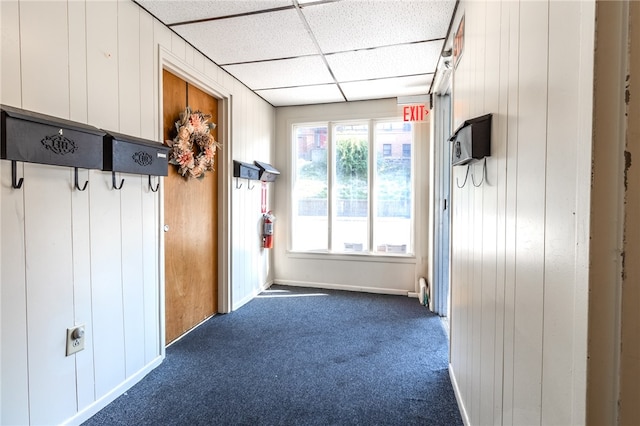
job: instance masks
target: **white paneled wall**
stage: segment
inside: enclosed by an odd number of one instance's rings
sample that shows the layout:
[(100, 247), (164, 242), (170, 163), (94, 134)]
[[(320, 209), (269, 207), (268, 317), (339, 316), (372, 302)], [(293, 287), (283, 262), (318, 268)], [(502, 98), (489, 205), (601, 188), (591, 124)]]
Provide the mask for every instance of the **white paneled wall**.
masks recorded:
[[(1, 284), (0, 291), (0, 424), (41, 424), (78, 423), (111, 401), (161, 362), (163, 355), (163, 279), (161, 219), (163, 194), (150, 192), (146, 176), (117, 174), (125, 182), (121, 192), (112, 189), (110, 172), (80, 170), (80, 181), (90, 180), (85, 193), (73, 189), (73, 168), (18, 163), (18, 176), (24, 176), (23, 189), (11, 189), (10, 162), (3, 159), (0, 163)], [(226, 110), (221, 112), (220, 140), (225, 144), (217, 166), (221, 169), (221, 240), (233, 251), (221, 254), (222, 261), (231, 264), (222, 294), (231, 294), (231, 308), (239, 307), (272, 281), (269, 253), (259, 248), (260, 188), (232, 190), (231, 160), (274, 162), (274, 109), (235, 80), (131, 1), (0, 1), (2, 37), (0, 103), (88, 124), (103, 129), (158, 141), (161, 137), (161, 56), (169, 57), (182, 74), (224, 93)], [(87, 331), (84, 351), (65, 357), (66, 328), (83, 323)], [(270, 208), (274, 197), (270, 186)]]
[[(589, 83), (593, 78), (594, 7), (593, 2), (468, 2), (461, 2), (453, 29), (464, 14), (465, 24), (464, 51), (453, 77), (454, 127), (475, 116), (493, 113), (492, 155), (487, 158), (486, 180), (480, 188), (468, 183), (463, 189), (452, 185), (451, 346), (451, 374), (466, 421), (470, 424), (579, 424), (585, 422), (586, 358), (584, 351), (587, 330), (586, 307), (587, 284), (576, 278), (585, 260), (584, 240), (576, 232), (588, 222), (588, 206), (581, 195), (589, 192), (588, 158), (577, 154), (591, 148), (591, 138), (580, 127), (591, 128), (587, 118), (593, 108)], [(458, 166), (453, 169), (453, 182), (463, 183), (467, 166)], [(482, 173), (482, 163), (469, 166), (476, 177)]]

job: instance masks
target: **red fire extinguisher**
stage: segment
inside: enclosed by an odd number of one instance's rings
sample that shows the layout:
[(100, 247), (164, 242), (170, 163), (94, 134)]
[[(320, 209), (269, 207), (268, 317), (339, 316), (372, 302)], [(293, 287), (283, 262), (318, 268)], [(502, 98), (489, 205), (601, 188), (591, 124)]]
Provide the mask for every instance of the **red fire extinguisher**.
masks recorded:
[(263, 247), (268, 249), (273, 248), (273, 222), (275, 221), (275, 217), (270, 210), (269, 212), (263, 214)]

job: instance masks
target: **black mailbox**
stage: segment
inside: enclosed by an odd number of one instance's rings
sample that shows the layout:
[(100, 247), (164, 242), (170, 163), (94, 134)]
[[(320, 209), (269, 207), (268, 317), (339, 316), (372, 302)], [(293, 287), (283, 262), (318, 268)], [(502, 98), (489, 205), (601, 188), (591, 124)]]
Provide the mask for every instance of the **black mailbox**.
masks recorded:
[(280, 173), (276, 168), (269, 164), (264, 162), (254, 161), (254, 162), (258, 167), (260, 172), (259, 177), (260, 180), (266, 182), (274, 182)]
[(1, 122), (0, 126), (1, 138), (0, 158), (15, 161), (75, 167), (90, 169), (101, 169), (103, 161), (103, 142), (104, 132), (91, 126), (54, 117), (7, 106), (1, 106)]
[(465, 121), (455, 132), (449, 139), (453, 144), (452, 149), (452, 166), (463, 165), (475, 159), (481, 159), (490, 155), (491, 135), (491, 123), (492, 115), (488, 114)]
[(168, 159), (169, 147), (161, 144), (143, 139), (111, 132), (107, 132), (104, 138), (104, 159), (103, 170), (107, 171), (128, 173), (155, 176), (168, 176)]
[(258, 180), (259, 176), (259, 171), (258, 167), (254, 166), (254, 165), (235, 160), (232, 162), (234, 163), (233, 176), (235, 177), (247, 179), (252, 180)]

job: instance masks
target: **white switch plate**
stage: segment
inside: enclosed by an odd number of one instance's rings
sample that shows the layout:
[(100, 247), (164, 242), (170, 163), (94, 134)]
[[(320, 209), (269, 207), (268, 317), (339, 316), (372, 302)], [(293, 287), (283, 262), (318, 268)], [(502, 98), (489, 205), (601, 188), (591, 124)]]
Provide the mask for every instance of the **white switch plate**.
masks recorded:
[[(66, 356), (69, 356), (84, 349), (85, 340), (85, 336), (84, 332), (85, 328), (84, 324), (69, 328), (67, 330), (67, 337), (66, 352)], [(75, 338), (74, 333), (77, 330), (82, 330), (82, 336), (78, 338)]]

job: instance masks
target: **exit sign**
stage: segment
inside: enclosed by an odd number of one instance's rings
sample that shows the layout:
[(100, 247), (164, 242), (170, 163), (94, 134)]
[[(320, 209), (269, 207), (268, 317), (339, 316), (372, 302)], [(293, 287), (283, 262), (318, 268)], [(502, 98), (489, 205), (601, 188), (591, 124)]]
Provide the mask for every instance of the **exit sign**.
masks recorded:
[(403, 119), (405, 122), (410, 121), (423, 121), (430, 111), (423, 105), (408, 105), (403, 107)]

